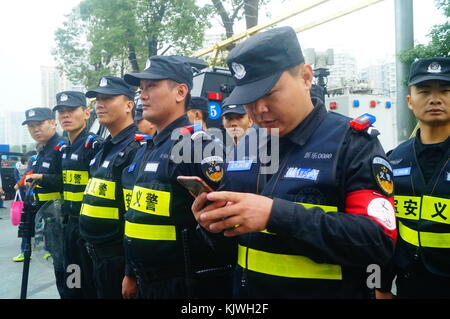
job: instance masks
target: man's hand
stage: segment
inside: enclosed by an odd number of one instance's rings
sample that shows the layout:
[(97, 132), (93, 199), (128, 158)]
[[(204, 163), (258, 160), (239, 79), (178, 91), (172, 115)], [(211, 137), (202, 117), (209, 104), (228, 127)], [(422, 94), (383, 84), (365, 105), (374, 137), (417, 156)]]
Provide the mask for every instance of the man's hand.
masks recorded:
[(122, 283), (122, 295), (124, 299), (136, 299), (137, 297), (137, 293), (138, 289), (137, 288), (136, 279), (132, 277), (126, 276), (125, 276)]
[[(215, 220), (201, 221), (200, 216), (201, 214), (227, 205), (226, 201), (209, 202), (207, 198), (207, 193), (202, 193), (198, 196), (197, 196), (192, 206), (192, 211), (196, 220), (202, 227), (211, 232), (210, 225), (215, 222), (221, 221), (222, 219)], [(220, 231), (216, 232), (219, 233)]]
[(27, 175), (26, 180), (26, 186), (29, 188), (31, 186), (31, 182), (28, 182), (29, 179), (30, 181), (30, 179), (34, 181), (41, 181), (43, 177), (43, 174), (29, 174), (31, 175)]
[[(247, 193), (225, 192), (213, 192), (202, 198), (195, 201), (192, 208), (198, 222), (208, 230), (215, 233), (223, 231), (225, 236), (230, 237), (251, 232), (258, 232), (266, 229), (272, 208), (273, 200), (267, 197)], [(215, 203), (209, 205), (204, 209), (200, 208), (203, 200), (205, 203), (207, 199)]]
[(2, 187), (0, 187), (0, 194), (1, 194), (5, 193)]

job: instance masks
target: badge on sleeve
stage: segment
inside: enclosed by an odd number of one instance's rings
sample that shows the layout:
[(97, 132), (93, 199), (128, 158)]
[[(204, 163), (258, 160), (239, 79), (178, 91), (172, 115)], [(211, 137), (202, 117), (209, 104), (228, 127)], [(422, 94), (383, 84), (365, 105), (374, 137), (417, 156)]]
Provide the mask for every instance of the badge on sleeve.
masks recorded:
[(211, 181), (216, 183), (221, 181), (223, 177), (224, 172), (223, 167), (223, 158), (216, 156), (206, 157), (201, 163), (201, 166), (203, 174)]
[(372, 161), (372, 171), (375, 179), (378, 185), (385, 195), (389, 196), (387, 197), (393, 196), (394, 192), (393, 171), (391, 166), (387, 159), (382, 158), (384, 157), (375, 156)]

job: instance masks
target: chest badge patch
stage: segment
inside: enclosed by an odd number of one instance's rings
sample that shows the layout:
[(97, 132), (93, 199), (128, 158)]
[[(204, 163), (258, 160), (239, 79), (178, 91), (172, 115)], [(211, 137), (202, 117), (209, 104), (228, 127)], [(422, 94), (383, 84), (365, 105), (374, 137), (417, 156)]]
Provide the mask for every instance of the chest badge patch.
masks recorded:
[(393, 173), (392, 168), (388, 161), (382, 157), (376, 156), (372, 161), (372, 171), (375, 179), (378, 185), (385, 195), (389, 196), (389, 197), (393, 195), (394, 191)]
[(313, 181), (317, 181), (320, 171), (315, 169), (309, 169), (293, 167), (289, 167), (284, 177), (285, 178), (291, 178), (308, 180)]
[(213, 156), (206, 158), (201, 162), (201, 166), (203, 174), (211, 181), (216, 183), (221, 181), (223, 177), (224, 173), (223, 166), (223, 160), (221, 157), (217, 156)]

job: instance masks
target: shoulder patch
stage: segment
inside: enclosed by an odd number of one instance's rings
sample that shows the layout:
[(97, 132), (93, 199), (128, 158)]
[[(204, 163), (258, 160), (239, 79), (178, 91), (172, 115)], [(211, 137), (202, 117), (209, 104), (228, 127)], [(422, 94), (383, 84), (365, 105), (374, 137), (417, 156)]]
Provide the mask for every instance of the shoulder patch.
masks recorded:
[(219, 156), (211, 156), (202, 160), (201, 165), (202, 171), (204, 175), (205, 176), (211, 181), (215, 183), (217, 183), (221, 181), (223, 177), (224, 173), (223, 165), (223, 158)]
[(393, 196), (394, 192), (393, 171), (391, 166), (388, 160), (380, 156), (375, 156), (372, 161), (372, 172), (375, 180), (378, 185), (385, 195), (389, 196), (387, 197)]

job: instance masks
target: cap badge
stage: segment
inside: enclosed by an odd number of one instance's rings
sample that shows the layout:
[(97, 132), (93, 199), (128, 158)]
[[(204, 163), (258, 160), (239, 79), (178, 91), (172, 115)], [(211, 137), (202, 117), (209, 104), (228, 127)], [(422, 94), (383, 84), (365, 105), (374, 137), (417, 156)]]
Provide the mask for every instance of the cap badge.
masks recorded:
[(234, 76), (239, 80), (243, 79), (246, 75), (246, 71), (245, 67), (241, 64), (234, 62), (232, 64), (232, 68), (235, 73), (235, 75)]
[(229, 105), (228, 108), (233, 109), (237, 107), (237, 105)]
[(428, 72), (431, 73), (440, 73), (442, 72), (442, 68), (440, 64), (438, 62), (435, 62), (431, 63), (428, 69)]
[(151, 61), (152, 60), (148, 59), (145, 66), (145, 69), (147, 69), (151, 67)]
[(68, 100), (68, 96), (66, 94), (62, 94), (60, 97), (60, 101), (63, 102), (67, 101)]
[(32, 117), (35, 116), (35, 111), (34, 110), (30, 110), (28, 113), (28, 117)]
[(108, 85), (108, 82), (106, 78), (102, 78), (99, 85), (100, 87), (104, 87)]

